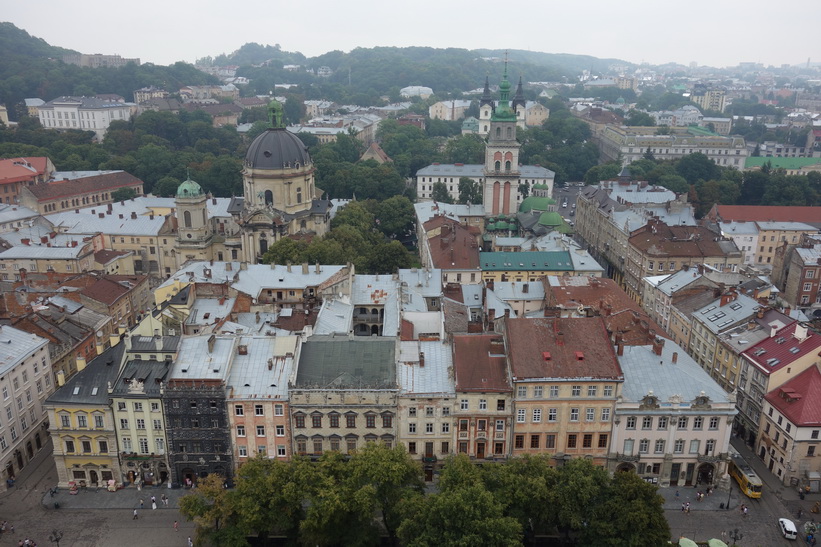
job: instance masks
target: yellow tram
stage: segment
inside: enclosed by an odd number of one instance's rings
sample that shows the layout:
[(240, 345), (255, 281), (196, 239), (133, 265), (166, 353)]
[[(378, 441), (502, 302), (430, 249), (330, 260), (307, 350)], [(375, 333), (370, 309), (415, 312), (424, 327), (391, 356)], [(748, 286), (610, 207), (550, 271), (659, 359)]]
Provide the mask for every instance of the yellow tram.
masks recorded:
[(762, 493), (762, 483), (760, 479), (753, 468), (747, 464), (745, 460), (738, 454), (731, 454), (730, 474), (737, 482), (742, 492), (750, 498), (760, 498)]

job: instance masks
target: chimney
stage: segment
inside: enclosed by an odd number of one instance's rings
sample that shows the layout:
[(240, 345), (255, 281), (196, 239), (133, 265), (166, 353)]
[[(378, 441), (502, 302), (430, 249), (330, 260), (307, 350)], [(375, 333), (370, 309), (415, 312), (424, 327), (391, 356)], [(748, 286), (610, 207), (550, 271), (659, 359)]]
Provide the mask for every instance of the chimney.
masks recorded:
[(258, 310), (255, 314), (255, 323), (260, 323), (261, 319), (260, 313)]
[(556, 341), (558, 346), (564, 346), (564, 333), (561, 331), (559, 331), (556, 336)]
[(309, 273), (309, 266), (307, 262), (303, 263), (302, 264), (302, 274), (305, 275)]
[(133, 211), (132, 210), (130, 219), (137, 219), (137, 213)]
[(504, 314), (505, 318), (510, 318), (510, 310), (508, 307), (506, 310), (505, 308)]
[(161, 352), (163, 348), (163, 341), (162, 336), (158, 335), (160, 334), (155, 334), (154, 339), (155, 347), (156, 351)]
[(131, 342), (130, 337), (126, 334), (125, 334), (122, 339), (125, 345), (125, 348), (126, 352), (130, 351), (131, 347)]
[(56, 375), (57, 375), (57, 385), (61, 387), (65, 385), (65, 375), (64, 371), (60, 370), (59, 370)]
[(232, 266), (231, 262), (226, 262), (225, 265), (225, 271), (232, 271)]
[(98, 214), (98, 218), (102, 219), (106, 216), (104, 212), (102, 212)]
[(604, 316), (607, 317), (611, 315), (612, 311), (612, 307), (609, 303), (604, 306)]
[(495, 309), (491, 308), (487, 310), (488, 322), (491, 323), (495, 320)]
[(291, 262), (289, 261), (286, 262), (287, 272), (290, 273), (291, 271)]
[(672, 355), (672, 363), (675, 364), (677, 363), (678, 356), (678, 352), (673, 352)]
[(42, 243), (48, 243), (49, 238), (47, 237), (49, 236), (41, 236), (40, 241)]
[(215, 335), (212, 334), (207, 340), (208, 352), (212, 354), (214, 347), (216, 339)]
[(30, 239), (26, 238), (22, 238), (24, 239), (21, 239), (21, 243), (26, 246), (29, 246), (30, 244)]
[[(241, 262), (240, 265), (240, 270), (247, 270), (247, 262)], [(228, 271), (230, 271), (230, 268), (227, 268)]]
[(756, 317), (759, 319), (763, 319), (764, 317), (765, 311), (763, 307), (759, 307), (756, 313)]
[(550, 361), (552, 358), (551, 354), (549, 351), (546, 351), (542, 352), (542, 357), (543, 361)]
[(425, 365), (425, 356), (424, 352), (419, 351), (419, 364), (420, 368), (423, 368)]
[(315, 267), (315, 273), (317, 274), (321, 273), (320, 263), (318, 262), (316, 262)]
[(653, 353), (659, 356), (662, 355), (662, 349), (665, 342), (663, 338), (659, 337), (655, 337), (652, 344), (652, 349)]
[(76, 358), (76, 367), (78, 373), (86, 368), (86, 360), (84, 356), (82, 355), (77, 355)]
[(213, 205), (217, 205), (217, 198), (212, 198), (212, 203)]
[(619, 356), (623, 356), (624, 352), (624, 343), (622, 339), (618, 337), (616, 347), (618, 357)]

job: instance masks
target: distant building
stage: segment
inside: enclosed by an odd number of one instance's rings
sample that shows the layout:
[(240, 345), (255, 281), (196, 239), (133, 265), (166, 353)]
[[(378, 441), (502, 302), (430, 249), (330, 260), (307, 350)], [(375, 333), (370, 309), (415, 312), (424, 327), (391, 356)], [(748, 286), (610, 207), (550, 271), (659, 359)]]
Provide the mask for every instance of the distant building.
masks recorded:
[(129, 63), (140, 65), (140, 58), (124, 58), (116, 54), (112, 55), (72, 53), (63, 55), (62, 59), (64, 63), (90, 68), (111, 67), (116, 68), (125, 66)]
[(440, 101), (429, 107), (429, 117), (432, 119), (437, 119), (449, 121), (453, 121), (463, 118), (466, 110), (470, 107), (472, 101), (464, 100), (449, 100), (447, 101)]
[(169, 93), (164, 89), (153, 86), (148, 86), (134, 91), (134, 103), (140, 104), (151, 99), (166, 99), (169, 97)]
[(697, 104), (704, 110), (708, 110), (724, 112), (726, 104), (725, 98), (726, 90), (712, 87), (702, 84), (697, 84), (694, 88), (690, 96), (691, 101)]
[(38, 114), (41, 125), (47, 129), (75, 129), (85, 131), (94, 131), (96, 141), (102, 141), (111, 122), (116, 120), (129, 121), (134, 113), (135, 105), (86, 97), (79, 97), (63, 96), (48, 102), (38, 108)]
[(132, 189), (137, 197), (143, 194), (143, 181), (124, 171), (92, 171), (90, 172), (58, 172), (53, 174), (55, 180), (46, 184), (33, 185), (23, 188), (20, 197), (21, 204), (43, 214), (54, 213), (97, 205), (101, 207), (115, 201), (112, 197), (113, 192), (122, 189)]
[(403, 97), (419, 97), (423, 100), (425, 100), (433, 94), (433, 90), (431, 88), (423, 86), (409, 86), (404, 88), (400, 89), (400, 95)]

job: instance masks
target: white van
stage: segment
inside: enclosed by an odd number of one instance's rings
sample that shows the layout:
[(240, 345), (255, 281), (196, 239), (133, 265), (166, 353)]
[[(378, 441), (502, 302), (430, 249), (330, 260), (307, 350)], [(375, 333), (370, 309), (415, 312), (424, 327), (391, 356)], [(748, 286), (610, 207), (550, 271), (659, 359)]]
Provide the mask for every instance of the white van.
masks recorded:
[(790, 519), (780, 518), (778, 521), (779, 527), (782, 534), (786, 539), (795, 540), (797, 539), (797, 529), (795, 525)]

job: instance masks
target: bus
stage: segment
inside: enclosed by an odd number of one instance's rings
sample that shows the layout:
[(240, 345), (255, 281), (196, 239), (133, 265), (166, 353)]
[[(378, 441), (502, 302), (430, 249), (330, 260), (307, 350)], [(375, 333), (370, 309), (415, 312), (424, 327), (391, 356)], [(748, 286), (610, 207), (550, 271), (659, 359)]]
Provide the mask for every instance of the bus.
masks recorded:
[(731, 454), (730, 474), (737, 482), (742, 492), (747, 496), (751, 498), (760, 498), (762, 493), (762, 483), (760, 479), (753, 468), (747, 464), (745, 460), (738, 454)]

